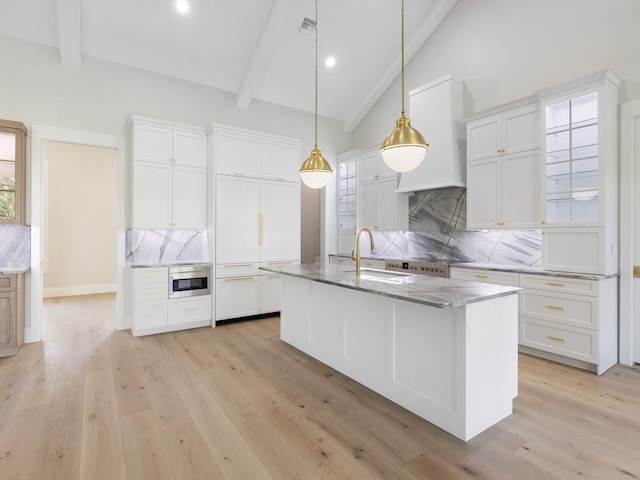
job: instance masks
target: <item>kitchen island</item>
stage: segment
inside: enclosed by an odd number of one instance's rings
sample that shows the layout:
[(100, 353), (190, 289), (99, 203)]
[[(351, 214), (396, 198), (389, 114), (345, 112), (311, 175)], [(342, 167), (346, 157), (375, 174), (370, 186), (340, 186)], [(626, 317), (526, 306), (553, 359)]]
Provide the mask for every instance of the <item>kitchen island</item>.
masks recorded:
[(362, 268), (361, 276), (356, 276), (353, 268), (324, 264), (306, 264), (263, 268), (283, 275), (281, 322), (281, 339), (461, 439), (466, 441), (512, 413), (512, 402), (517, 393), (518, 288)]

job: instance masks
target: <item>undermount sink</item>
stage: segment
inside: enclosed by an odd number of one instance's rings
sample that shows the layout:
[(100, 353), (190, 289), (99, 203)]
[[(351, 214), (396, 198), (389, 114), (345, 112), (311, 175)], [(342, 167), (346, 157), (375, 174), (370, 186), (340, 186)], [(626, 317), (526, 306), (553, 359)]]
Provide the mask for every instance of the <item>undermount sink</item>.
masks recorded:
[[(377, 269), (367, 268), (361, 268), (359, 278), (365, 280), (369, 280), (386, 282), (393, 283), (400, 283), (408, 279), (412, 274), (401, 272), (395, 272)], [(355, 274), (355, 270), (348, 270), (344, 273), (351, 273)]]

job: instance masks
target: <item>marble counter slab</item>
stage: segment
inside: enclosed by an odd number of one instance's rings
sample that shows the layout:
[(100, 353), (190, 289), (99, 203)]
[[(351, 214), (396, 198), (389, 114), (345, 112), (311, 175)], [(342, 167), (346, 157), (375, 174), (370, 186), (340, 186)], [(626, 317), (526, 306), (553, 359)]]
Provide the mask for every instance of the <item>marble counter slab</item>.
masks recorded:
[(208, 249), (207, 232), (196, 230), (169, 230), (165, 229), (137, 230), (127, 230), (126, 245), (126, 261), (129, 266), (138, 267), (149, 267), (166, 266), (180, 264), (193, 264), (210, 263)]
[(31, 260), (31, 227), (28, 225), (0, 225), (0, 273), (7, 274), (14, 274), (26, 272), (30, 270)]
[(546, 270), (538, 267), (530, 267), (519, 265), (505, 265), (474, 263), (460, 263), (458, 264), (451, 264), (450, 267), (457, 267), (497, 271), (542, 275), (561, 278), (570, 278), (592, 280), (599, 281), (616, 277), (620, 274), (606, 274), (608, 275), (567, 272), (562, 272)]
[(360, 277), (355, 276), (354, 267), (329, 264), (301, 264), (299, 265), (289, 265), (261, 267), (261, 270), (287, 275), (295, 276), (323, 283), (362, 291), (439, 308), (451, 308), (460, 307), (472, 303), (513, 294), (523, 290), (518, 288), (464, 281), (458, 281), (445, 278), (408, 274), (397, 272), (378, 271), (370, 269), (362, 269)]

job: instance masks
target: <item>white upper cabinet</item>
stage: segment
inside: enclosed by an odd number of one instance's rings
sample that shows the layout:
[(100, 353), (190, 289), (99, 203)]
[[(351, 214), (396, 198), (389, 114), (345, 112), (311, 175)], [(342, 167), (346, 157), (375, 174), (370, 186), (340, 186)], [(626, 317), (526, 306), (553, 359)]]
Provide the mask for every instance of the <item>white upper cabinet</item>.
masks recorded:
[(214, 126), (214, 141), (216, 174), (220, 174), (296, 182), (299, 180), (297, 170), (302, 162), (301, 155), (300, 142), (284, 137), (261, 134), (225, 127)]
[(382, 158), (378, 148), (371, 148), (366, 150), (362, 150), (358, 162), (358, 174), (359, 182), (363, 182), (391, 177), (397, 178), (397, 173), (388, 167)]
[(540, 147), (540, 118), (538, 105), (535, 98), (525, 99), (525, 106), (503, 106), (508, 110), (493, 114), (489, 111), (482, 114), (474, 115), (467, 125), (467, 161), (484, 159), (500, 155), (522, 152)]
[(130, 140), (132, 144), (130, 159), (130, 171), (132, 176), (130, 198), (130, 226), (134, 228), (160, 228), (205, 229), (207, 224), (207, 137), (204, 130), (145, 118), (131, 116)]
[(539, 109), (538, 103), (530, 99), (495, 108), (487, 112), (476, 114), (468, 121), (467, 128), (468, 141), (467, 184), (467, 229), (540, 228), (542, 219), (541, 204), (541, 163)]

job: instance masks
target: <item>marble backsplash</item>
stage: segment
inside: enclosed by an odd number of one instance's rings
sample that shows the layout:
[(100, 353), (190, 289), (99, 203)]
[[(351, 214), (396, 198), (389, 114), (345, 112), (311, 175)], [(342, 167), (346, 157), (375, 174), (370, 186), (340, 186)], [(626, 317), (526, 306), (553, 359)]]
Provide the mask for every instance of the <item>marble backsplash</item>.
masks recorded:
[(31, 263), (31, 226), (27, 225), (0, 225), (0, 272), (7, 273), (24, 272), (30, 269)]
[(192, 263), (210, 263), (208, 248), (207, 232), (198, 230), (175, 230), (154, 229), (150, 230), (128, 230), (126, 237), (126, 263), (132, 266), (154, 266)]
[[(466, 231), (466, 188), (451, 187), (417, 192), (409, 198), (409, 232), (383, 231), (374, 232), (375, 248), (369, 256), (389, 258), (418, 258), (451, 263), (471, 262), (531, 266), (541, 266), (541, 234), (539, 230), (510, 230)], [(361, 242), (361, 248), (366, 248), (365, 244)]]

